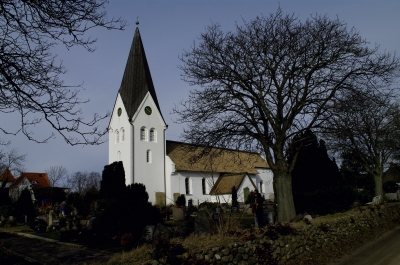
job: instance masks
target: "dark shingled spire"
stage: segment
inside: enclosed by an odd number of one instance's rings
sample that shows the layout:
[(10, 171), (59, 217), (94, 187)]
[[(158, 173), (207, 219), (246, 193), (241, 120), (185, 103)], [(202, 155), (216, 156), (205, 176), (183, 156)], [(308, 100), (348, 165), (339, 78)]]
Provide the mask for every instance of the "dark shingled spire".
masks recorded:
[(139, 30), (140, 29), (136, 28), (132, 44), (126, 66), (119, 92), (121, 96), (129, 118), (132, 118), (148, 91), (154, 100), (159, 112), (162, 116), (155, 90), (153, 84), (144, 49)]

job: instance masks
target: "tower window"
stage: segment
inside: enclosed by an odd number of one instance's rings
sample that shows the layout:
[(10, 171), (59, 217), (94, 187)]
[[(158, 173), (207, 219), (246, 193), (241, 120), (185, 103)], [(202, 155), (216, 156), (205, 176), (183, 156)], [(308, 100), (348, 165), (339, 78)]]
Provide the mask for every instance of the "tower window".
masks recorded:
[(156, 132), (154, 128), (151, 128), (150, 131), (150, 142), (156, 142)]
[(125, 141), (125, 133), (124, 128), (121, 128), (121, 141)]
[(205, 178), (202, 178), (202, 191), (203, 195), (206, 195), (206, 182)]
[(140, 133), (140, 137), (141, 141), (146, 141), (146, 128), (144, 127), (142, 127)]
[(115, 143), (119, 143), (119, 132), (117, 129), (115, 132)]
[(147, 150), (146, 155), (146, 161), (147, 163), (151, 163), (151, 151), (149, 150)]
[(259, 186), (259, 191), (261, 195), (263, 192), (263, 181), (261, 180), (259, 184), (260, 188)]

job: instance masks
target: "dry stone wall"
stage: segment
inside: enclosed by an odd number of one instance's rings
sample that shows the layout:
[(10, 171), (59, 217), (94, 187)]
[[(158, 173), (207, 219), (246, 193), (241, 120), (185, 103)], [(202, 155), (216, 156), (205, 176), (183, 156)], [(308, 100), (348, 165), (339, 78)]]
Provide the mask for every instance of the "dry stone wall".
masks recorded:
[(234, 242), (225, 246), (215, 247), (209, 249), (205, 249), (197, 253), (186, 253), (181, 257), (185, 259), (192, 258), (207, 261), (212, 264), (298, 264), (296, 260), (303, 260), (311, 257), (317, 253), (321, 254), (335, 247), (350, 243), (358, 238), (375, 229), (392, 228), (399, 225), (400, 215), (400, 203), (392, 203), (383, 205), (361, 207), (340, 215), (336, 218), (322, 217), (313, 220), (307, 224), (302, 221), (291, 226), (296, 231), (289, 234), (286, 226), (286, 236), (279, 233), (265, 233), (261, 236), (257, 236), (245, 242)]

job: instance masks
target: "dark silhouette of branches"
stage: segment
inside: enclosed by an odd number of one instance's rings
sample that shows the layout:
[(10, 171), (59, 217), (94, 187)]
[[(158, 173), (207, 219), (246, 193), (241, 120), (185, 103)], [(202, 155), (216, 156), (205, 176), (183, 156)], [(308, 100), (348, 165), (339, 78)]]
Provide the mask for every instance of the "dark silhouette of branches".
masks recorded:
[[(0, 125), (0, 130), (6, 134), (16, 134), (21, 132), (30, 140), (37, 142), (44, 142), (55, 136), (54, 131), (61, 135), (67, 143), (72, 145), (85, 144), (97, 144), (101, 143), (100, 137), (106, 132), (97, 128), (97, 122), (109, 116), (108, 112), (104, 117), (96, 114), (89, 120), (84, 120), (81, 116), (80, 105), (89, 101), (78, 97), (81, 85), (65, 85), (61, 77), (66, 71), (62, 64), (56, 62), (56, 56), (51, 52), (54, 47), (61, 44), (68, 49), (74, 46), (80, 46), (91, 52), (96, 39), (86, 38), (85, 33), (96, 27), (122, 30), (125, 26), (125, 22), (120, 18), (107, 18), (104, 7), (107, 1), (103, 0), (54, 1), (50, 0), (33, 1), (13, 0), (1, 0), (0, 6), (0, 112), (4, 114), (19, 113), (20, 121), (20, 128), (13, 132), (4, 124)], [(32, 127), (44, 122), (51, 125), (53, 132), (41, 137), (33, 136)]]
[(304, 22), (292, 14), (284, 14), (279, 7), (276, 13), (258, 17), (250, 21), (243, 21), (242, 25), (236, 24), (236, 30), (224, 32), (218, 24), (209, 25), (189, 50), (184, 52), (181, 58), (182, 79), (199, 87), (191, 91), (189, 98), (173, 111), (180, 116), (177, 121), (188, 125), (183, 135), (184, 139), (192, 143), (249, 150), (262, 150), (274, 174), (274, 183), (275, 197), (280, 207), (279, 221), (289, 221), (295, 214), (291, 188), (291, 172), (295, 164), (297, 155), (295, 154), (290, 164), (287, 161), (287, 152), (294, 137), (306, 130), (318, 128), (326, 118), (324, 114), (332, 105), (333, 100), (344, 95), (345, 91), (361, 89), (365, 84), (380, 83), (389, 86), (399, 77), (399, 60), (388, 53), (379, 53), (379, 46), (371, 47), (354, 28), (349, 29), (345, 22), (319, 15), (312, 16)]
[(337, 152), (344, 154), (348, 153), (353, 154), (354, 157), (367, 173), (374, 177), (375, 183), (375, 196), (381, 196), (383, 199), (382, 179), (382, 175), (389, 162), (396, 160), (400, 149), (400, 107), (398, 103), (398, 98), (393, 91), (388, 91), (380, 93), (374, 93), (370, 91), (364, 91), (364, 93), (359, 93), (352, 91), (346, 95), (345, 99), (336, 101), (325, 126), (326, 135), (329, 136), (331, 148)]

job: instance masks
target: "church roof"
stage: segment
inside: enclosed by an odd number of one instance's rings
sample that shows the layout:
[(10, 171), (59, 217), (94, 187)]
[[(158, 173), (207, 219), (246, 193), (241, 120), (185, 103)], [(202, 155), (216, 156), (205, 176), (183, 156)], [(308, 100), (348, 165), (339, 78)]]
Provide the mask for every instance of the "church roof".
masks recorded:
[[(241, 184), (247, 175), (248, 174), (221, 174), (213, 187), (210, 192), (210, 195), (232, 194), (232, 188), (234, 185), (237, 191), (238, 189)], [(255, 189), (257, 187), (256, 186), (253, 181), (249, 178), (249, 179), (252, 184)]]
[(256, 168), (270, 168), (267, 162), (257, 153), (234, 150), (214, 147), (208, 149), (205, 147), (180, 142), (170, 141), (166, 141), (166, 150), (167, 154), (173, 162), (177, 171), (188, 171), (207, 172), (230, 173), (240, 174), (239, 173), (255, 174), (259, 173)]
[(162, 115), (151, 76), (143, 45), (139, 30), (137, 27), (136, 29), (133, 40), (128, 58), (119, 92), (127, 112), (129, 118), (132, 118), (141, 103), (149, 91), (159, 111), (160, 115)]

